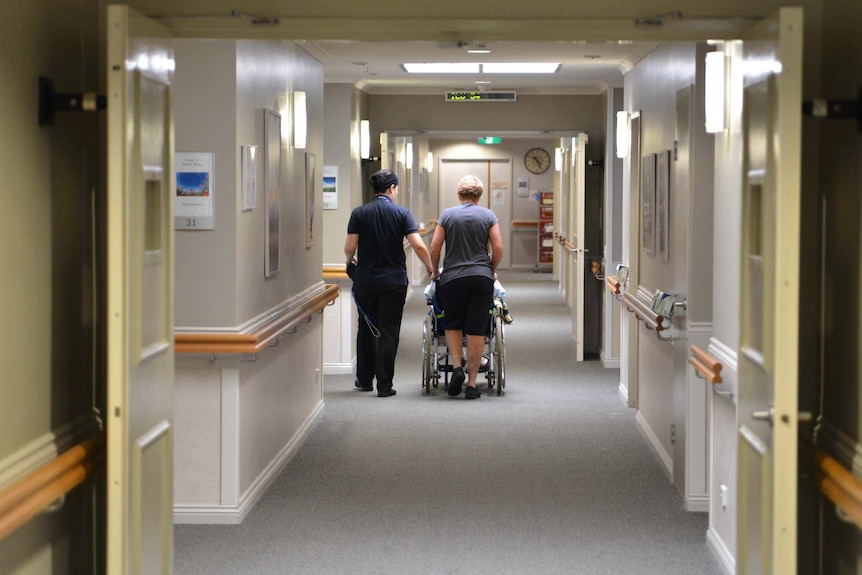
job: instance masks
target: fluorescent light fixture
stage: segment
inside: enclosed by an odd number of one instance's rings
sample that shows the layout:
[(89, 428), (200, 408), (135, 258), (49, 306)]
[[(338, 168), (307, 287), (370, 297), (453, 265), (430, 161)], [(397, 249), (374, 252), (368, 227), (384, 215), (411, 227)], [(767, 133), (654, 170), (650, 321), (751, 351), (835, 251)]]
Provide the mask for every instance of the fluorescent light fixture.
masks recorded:
[(302, 149), (306, 148), (307, 140), (307, 123), (306, 94), (304, 91), (294, 91), (293, 97), (294, 111), (294, 147), (298, 149)]
[(476, 63), (406, 63), (402, 67), (409, 73), (442, 74), (442, 73), (455, 74), (461, 74), (480, 73), (480, 64)]
[(562, 65), (559, 63), (487, 63), (482, 65), (482, 69), (483, 73), (496, 74), (551, 74), (557, 72)]
[(561, 171), (563, 163), (563, 149), (558, 146), (555, 150), (555, 171)]
[(486, 54), (491, 53), (491, 50), (487, 49), (471, 49), (466, 51), (469, 53), (474, 54)]
[(405, 147), (405, 163), (406, 169), (411, 170), (413, 169), (413, 144), (408, 142)]
[(726, 59), (724, 51), (714, 51), (706, 53), (705, 68), (705, 128), (708, 133), (715, 133), (722, 132), (726, 127)]
[(616, 119), (617, 123), (616, 128), (616, 154), (617, 158), (626, 158), (629, 154), (630, 140), (629, 117), (628, 112), (624, 111), (618, 111), (616, 114)]
[(432, 152), (429, 151), (426, 156), (425, 163), (426, 171), (429, 173), (433, 172), (434, 164), (434, 160)]
[(360, 159), (370, 159), (370, 125), (369, 120), (360, 120), (359, 140), (360, 142)]
[(404, 63), (402, 68), (409, 73), (440, 74), (477, 74), (481, 73), (490, 74), (551, 74), (556, 72), (561, 68), (561, 63)]

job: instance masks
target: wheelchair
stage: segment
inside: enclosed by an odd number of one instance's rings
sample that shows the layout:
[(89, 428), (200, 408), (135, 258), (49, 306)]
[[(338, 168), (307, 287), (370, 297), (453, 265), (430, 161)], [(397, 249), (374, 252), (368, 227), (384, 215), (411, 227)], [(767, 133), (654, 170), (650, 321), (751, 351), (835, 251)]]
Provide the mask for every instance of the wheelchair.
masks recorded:
[[(452, 351), (448, 349), (445, 336), (445, 320), (444, 313), (435, 299), (427, 300), (429, 308), (423, 323), (422, 389), (425, 395), (431, 394), (432, 388), (437, 388), (442, 377), (444, 385), (444, 389), (448, 388), (449, 376), (455, 370), (450, 358)], [(479, 370), (480, 374), (484, 373), (488, 388), (495, 389), (498, 396), (505, 394), (506, 374), (505, 325), (501, 300), (495, 298), (489, 311), (488, 327), (485, 336), (485, 348)], [(460, 349), (455, 353), (461, 353)]]

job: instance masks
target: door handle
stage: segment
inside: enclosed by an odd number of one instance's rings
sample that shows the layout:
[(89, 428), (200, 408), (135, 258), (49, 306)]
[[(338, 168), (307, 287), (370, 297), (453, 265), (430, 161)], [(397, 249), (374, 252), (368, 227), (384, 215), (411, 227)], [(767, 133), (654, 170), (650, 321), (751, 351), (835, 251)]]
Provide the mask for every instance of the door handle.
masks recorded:
[[(751, 418), (760, 421), (766, 421), (772, 426), (774, 419), (774, 408), (770, 407), (766, 410), (755, 410), (751, 412)], [(814, 419), (810, 412), (799, 412), (797, 418), (797, 423), (805, 423), (810, 422)], [(786, 415), (781, 418), (784, 423), (788, 422), (789, 418)]]

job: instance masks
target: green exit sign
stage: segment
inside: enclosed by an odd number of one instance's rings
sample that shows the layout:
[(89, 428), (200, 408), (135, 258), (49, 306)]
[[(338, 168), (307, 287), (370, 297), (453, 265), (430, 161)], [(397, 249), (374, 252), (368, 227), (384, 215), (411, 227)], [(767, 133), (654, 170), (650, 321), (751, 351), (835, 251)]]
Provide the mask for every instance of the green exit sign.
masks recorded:
[(501, 138), (493, 136), (487, 136), (478, 138), (478, 144), (501, 144)]

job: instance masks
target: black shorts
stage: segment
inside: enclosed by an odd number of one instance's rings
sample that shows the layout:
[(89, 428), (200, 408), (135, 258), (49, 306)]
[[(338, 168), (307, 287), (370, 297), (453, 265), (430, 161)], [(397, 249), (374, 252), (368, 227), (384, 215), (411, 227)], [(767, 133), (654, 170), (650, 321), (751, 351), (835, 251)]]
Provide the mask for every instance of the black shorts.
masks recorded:
[(464, 334), (485, 336), (487, 332), (493, 295), (493, 279), (481, 276), (467, 276), (451, 280), (439, 286), (439, 292), (445, 316), (445, 329), (462, 330)]

